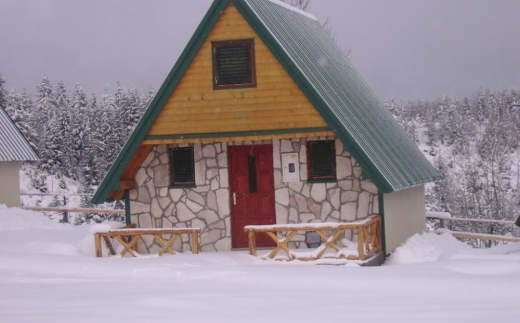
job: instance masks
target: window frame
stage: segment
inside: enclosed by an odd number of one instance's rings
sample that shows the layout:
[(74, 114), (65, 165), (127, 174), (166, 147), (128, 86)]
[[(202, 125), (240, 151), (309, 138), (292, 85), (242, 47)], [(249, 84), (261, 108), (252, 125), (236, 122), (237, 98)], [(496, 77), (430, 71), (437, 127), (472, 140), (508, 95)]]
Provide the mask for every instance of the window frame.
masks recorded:
[[(195, 169), (194, 146), (188, 147), (179, 147), (169, 148), (168, 154), (169, 156), (169, 180), (171, 188), (185, 188), (196, 187), (195, 173)], [(176, 181), (175, 178), (176, 177), (174, 161), (174, 155), (176, 151), (187, 151), (191, 151), (191, 174), (192, 180), (188, 181)]]
[[(212, 54), (213, 76), (213, 86), (215, 90), (219, 90), (240, 88), (257, 87), (256, 72), (255, 48), (254, 39), (241, 39), (239, 40), (213, 41), (212, 44)], [(249, 72), (251, 76), (251, 82), (247, 83), (227, 84), (219, 84), (218, 73), (219, 69), (219, 65), (217, 59), (217, 48), (219, 47), (235, 45), (239, 45), (240, 44), (249, 44), (249, 60), (250, 64), (249, 68)]]
[[(335, 140), (314, 140), (312, 141), (307, 141), (306, 147), (307, 149), (307, 182), (337, 182), (337, 170), (336, 153)], [(332, 159), (332, 168), (330, 174), (322, 176), (314, 175), (313, 170), (313, 155), (312, 145), (318, 143), (327, 143), (330, 147), (331, 151), (330, 151)]]

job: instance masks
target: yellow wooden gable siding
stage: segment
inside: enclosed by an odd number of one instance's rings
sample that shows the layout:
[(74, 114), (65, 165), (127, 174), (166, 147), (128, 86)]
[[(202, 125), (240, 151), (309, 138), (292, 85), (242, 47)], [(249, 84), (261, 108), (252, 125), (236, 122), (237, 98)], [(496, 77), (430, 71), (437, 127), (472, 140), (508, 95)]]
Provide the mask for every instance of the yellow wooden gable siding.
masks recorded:
[[(209, 134), (222, 133), (313, 128), (328, 126), (323, 119), (262, 41), (234, 6), (230, 4), (226, 9), (163, 109), (147, 135), (157, 135)], [(257, 86), (252, 88), (213, 90), (212, 41), (233, 40), (254, 38)]]

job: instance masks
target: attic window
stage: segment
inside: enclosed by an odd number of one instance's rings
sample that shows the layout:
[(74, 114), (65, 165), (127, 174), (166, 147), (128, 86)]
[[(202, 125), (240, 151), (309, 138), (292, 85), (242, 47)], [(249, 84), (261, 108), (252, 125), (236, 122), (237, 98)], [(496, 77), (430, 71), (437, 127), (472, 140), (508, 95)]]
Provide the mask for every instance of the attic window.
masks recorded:
[(251, 87), (256, 85), (254, 50), (254, 40), (237, 40), (231, 41), (213, 42), (213, 53), (214, 85), (215, 89), (220, 89), (242, 87)]
[(307, 143), (308, 165), (308, 181), (329, 181), (336, 180), (336, 164), (335, 143), (332, 139), (328, 141), (310, 141)]
[(174, 148), (170, 149), (170, 186), (195, 186), (195, 180), (194, 151), (193, 147), (184, 147), (182, 148)]

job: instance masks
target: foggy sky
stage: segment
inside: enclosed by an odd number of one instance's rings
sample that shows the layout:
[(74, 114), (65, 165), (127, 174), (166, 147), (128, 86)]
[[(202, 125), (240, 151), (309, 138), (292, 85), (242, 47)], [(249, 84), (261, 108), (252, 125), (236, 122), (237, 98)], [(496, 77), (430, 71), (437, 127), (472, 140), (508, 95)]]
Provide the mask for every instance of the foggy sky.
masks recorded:
[[(432, 99), (444, 93), (461, 97), (472, 94), (482, 87), (494, 89), (520, 88), (520, 1), (514, 0), (312, 0), (309, 10), (322, 22), (329, 19), (337, 41), (357, 69), (382, 100), (386, 100), (393, 96), (403, 100)], [(20, 90), (24, 85), (32, 94), (45, 73), (55, 82), (62, 78), (70, 88), (79, 80), (87, 92), (101, 93), (106, 83), (113, 89), (118, 80), (125, 86), (136, 85), (143, 94), (148, 88), (158, 89), (171, 69), (212, 2), (211, 0), (0, 0), (0, 73), (7, 81), (6, 87)]]

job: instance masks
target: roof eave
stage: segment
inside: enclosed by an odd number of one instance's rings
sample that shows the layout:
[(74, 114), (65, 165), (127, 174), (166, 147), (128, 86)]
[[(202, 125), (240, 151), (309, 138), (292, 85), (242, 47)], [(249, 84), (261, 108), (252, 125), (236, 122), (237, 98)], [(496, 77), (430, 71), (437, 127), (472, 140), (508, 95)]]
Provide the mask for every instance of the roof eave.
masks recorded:
[(223, 12), (223, 10), (231, 0), (216, 0), (213, 3), (177, 61), (138, 124), (129, 138), (98, 189), (92, 199), (92, 203), (96, 204), (100, 204), (105, 202), (111, 193), (119, 184), (120, 177), (130, 161), (164, 106), (172, 94), (199, 50)]
[(319, 94), (289, 55), (282, 48), (276, 39), (258, 17), (250, 6), (244, 0), (232, 0), (239, 11), (246, 19), (294, 81), (311, 102), (330, 127), (336, 134), (343, 144), (350, 152), (361, 166), (367, 177), (371, 179), (381, 192), (386, 193), (394, 191), (394, 189), (384, 177), (381, 172), (374, 167), (361, 151), (357, 148), (354, 140), (346, 130), (334, 116), (329, 113), (324, 107), (328, 106), (325, 100)]

